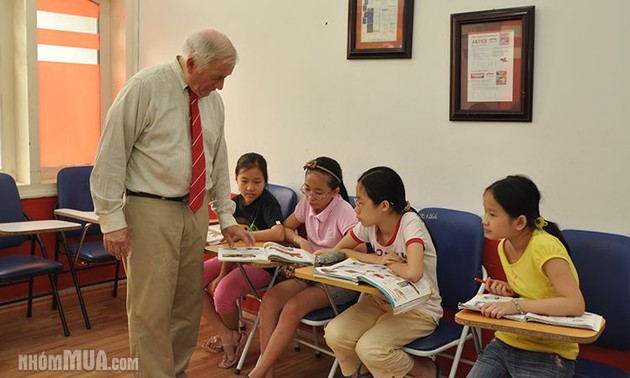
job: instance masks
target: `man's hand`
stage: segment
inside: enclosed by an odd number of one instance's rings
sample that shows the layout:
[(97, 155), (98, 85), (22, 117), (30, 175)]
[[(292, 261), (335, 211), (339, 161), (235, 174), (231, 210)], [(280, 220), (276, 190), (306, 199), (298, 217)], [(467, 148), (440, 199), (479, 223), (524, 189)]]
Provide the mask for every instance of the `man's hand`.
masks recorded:
[(222, 230), (222, 234), (223, 234), (226, 241), (230, 247), (233, 247), (235, 242), (240, 240), (249, 246), (253, 246), (255, 244), (255, 240), (252, 234), (246, 231), (238, 225), (234, 225), (226, 228)]
[(103, 234), (103, 244), (106, 251), (112, 255), (118, 260), (127, 257), (131, 252), (131, 248), (130, 235), (127, 227), (122, 229), (107, 233)]

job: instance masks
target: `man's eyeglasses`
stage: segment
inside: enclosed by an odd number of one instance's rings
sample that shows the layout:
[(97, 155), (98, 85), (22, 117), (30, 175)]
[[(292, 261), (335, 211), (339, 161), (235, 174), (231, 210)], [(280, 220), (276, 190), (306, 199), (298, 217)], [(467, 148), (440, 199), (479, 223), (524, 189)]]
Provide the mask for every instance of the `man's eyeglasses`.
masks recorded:
[(325, 197), (332, 192), (332, 190), (325, 193), (320, 192), (318, 191), (314, 191), (309, 188), (306, 188), (304, 184), (300, 189), (301, 192), (307, 197), (309, 197), (315, 201), (317, 201)]

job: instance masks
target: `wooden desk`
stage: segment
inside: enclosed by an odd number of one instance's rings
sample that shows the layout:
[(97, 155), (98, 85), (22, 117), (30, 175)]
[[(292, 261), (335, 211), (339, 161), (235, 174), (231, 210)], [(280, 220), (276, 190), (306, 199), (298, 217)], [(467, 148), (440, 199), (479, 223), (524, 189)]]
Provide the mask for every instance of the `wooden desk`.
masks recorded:
[(302, 267), (295, 270), (295, 277), (324, 284), (325, 285), (340, 287), (345, 289), (349, 289), (355, 291), (368, 294), (380, 294), (380, 291), (374, 287), (368, 284), (364, 283), (360, 283), (359, 285), (355, 285), (350, 283), (346, 283), (339, 280), (334, 280), (321, 277), (315, 277), (313, 268), (309, 266), (305, 266), (307, 267)]
[(82, 224), (57, 220), (38, 220), (36, 221), (10, 222), (6, 223), (0, 223), (0, 236), (11, 236), (30, 235), (44, 233), (75, 230), (82, 228)]
[(55, 215), (74, 219), (94, 224), (98, 224), (98, 218), (93, 211), (84, 211), (67, 208), (62, 208), (60, 209), (55, 209), (54, 212)]
[(456, 323), (473, 327), (478, 328), (502, 331), (513, 333), (567, 342), (578, 343), (591, 343), (597, 340), (605, 327), (605, 319), (602, 320), (602, 325), (599, 332), (585, 329), (550, 325), (534, 322), (524, 322), (507, 319), (498, 319), (486, 317), (478, 312), (470, 310), (462, 310), (455, 315), (455, 319)]

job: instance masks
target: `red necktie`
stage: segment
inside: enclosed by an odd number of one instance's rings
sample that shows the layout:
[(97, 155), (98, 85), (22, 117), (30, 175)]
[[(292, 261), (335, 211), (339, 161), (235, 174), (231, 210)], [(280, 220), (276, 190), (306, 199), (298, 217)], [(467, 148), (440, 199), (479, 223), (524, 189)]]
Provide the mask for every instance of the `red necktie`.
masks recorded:
[(200, 209), (204, 201), (205, 195), (206, 176), (205, 175), (206, 171), (203, 138), (198, 103), (198, 99), (195, 93), (189, 89), (190, 106), (191, 143), (192, 149), (192, 172), (189, 196), (189, 206), (195, 214)]

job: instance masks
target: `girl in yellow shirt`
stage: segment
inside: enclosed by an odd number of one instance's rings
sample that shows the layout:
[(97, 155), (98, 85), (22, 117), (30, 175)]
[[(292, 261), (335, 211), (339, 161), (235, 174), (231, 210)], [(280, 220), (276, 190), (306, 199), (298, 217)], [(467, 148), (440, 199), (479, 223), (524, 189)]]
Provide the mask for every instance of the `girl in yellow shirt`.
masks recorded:
[[(498, 251), (501, 263), (508, 281), (488, 279), (486, 288), (490, 293), (514, 297), (513, 301), (489, 303), (482, 307), (482, 314), (496, 319), (511, 314), (530, 312), (554, 316), (578, 316), (584, 314), (585, 304), (579, 285), (578, 275), (569, 256), (569, 249), (557, 225), (544, 219), (539, 213), (540, 191), (528, 177), (517, 175), (507, 177), (492, 184), (485, 191), (483, 197), (484, 214), (483, 223), (485, 238), (500, 241)], [(561, 342), (497, 331), (494, 338), (481, 353), (468, 377), (573, 377), (575, 360), (579, 351), (577, 344)]]

